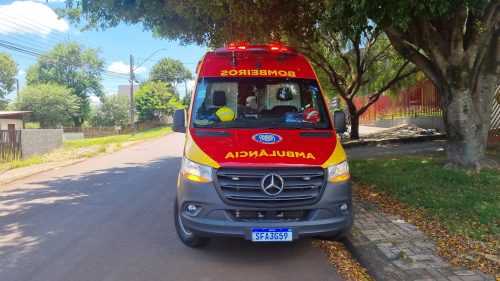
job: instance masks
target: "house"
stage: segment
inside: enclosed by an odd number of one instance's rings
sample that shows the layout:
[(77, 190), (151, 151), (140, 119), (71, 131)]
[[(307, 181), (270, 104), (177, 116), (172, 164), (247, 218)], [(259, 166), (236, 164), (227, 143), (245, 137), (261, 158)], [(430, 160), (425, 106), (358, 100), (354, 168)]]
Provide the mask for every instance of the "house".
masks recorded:
[(25, 123), (25, 117), (30, 114), (31, 114), (31, 111), (0, 111), (0, 130), (10, 130), (8, 131), (15, 130), (24, 129)]

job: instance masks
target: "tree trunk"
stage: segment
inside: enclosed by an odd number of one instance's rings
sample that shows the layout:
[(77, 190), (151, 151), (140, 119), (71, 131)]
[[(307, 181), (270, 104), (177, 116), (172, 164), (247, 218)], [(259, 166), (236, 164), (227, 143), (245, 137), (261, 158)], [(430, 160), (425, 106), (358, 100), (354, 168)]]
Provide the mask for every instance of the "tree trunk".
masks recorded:
[(350, 115), (351, 127), (351, 129), (350, 138), (354, 140), (359, 139), (359, 116), (355, 115)]
[(81, 117), (73, 117), (73, 122), (74, 120), (75, 127), (81, 127), (83, 123), (83, 121)]
[(479, 170), (483, 166), (489, 166), (495, 164), (486, 157), (486, 148), (491, 116), (494, 88), (496, 83), (494, 79), (490, 79), (486, 76), (483, 76), (478, 79), (479, 84), (476, 88), (472, 90), (468, 88), (444, 88), (440, 98), (445, 102), (443, 107), (444, 119), (447, 131), (447, 162), (445, 167), (452, 168), (459, 166), (466, 166), (473, 167)]
[(350, 139), (355, 140), (359, 139), (359, 115), (357, 114), (357, 110), (356, 106), (352, 100), (346, 99), (346, 103), (348, 108), (349, 114), (350, 123), (351, 123)]

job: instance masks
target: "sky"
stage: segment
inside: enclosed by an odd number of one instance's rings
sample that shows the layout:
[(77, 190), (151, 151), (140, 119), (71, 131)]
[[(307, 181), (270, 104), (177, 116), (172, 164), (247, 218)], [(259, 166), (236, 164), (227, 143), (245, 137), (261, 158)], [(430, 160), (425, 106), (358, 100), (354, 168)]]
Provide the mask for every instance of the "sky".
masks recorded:
[[(142, 65), (135, 70), (137, 80), (142, 81), (146, 80), (153, 65), (159, 60), (167, 57), (179, 60), (194, 74), (197, 63), (208, 49), (195, 45), (181, 46), (177, 41), (155, 38), (151, 31), (144, 31), (140, 25), (132, 25), (120, 24), (119, 26), (101, 31), (81, 31), (80, 27), (76, 26), (64, 19), (58, 19), (53, 9), (65, 7), (63, 1), (59, 0), (15, 1), (8, 1), (0, 0), (0, 52), (8, 52), (18, 64), (19, 70), (18, 76), (21, 90), (25, 83), (26, 68), (36, 63), (37, 54), (51, 50), (57, 43), (75, 41), (88, 47), (101, 49), (100, 55), (105, 61), (104, 69), (109, 70), (104, 73), (102, 83), (104, 90), (107, 94), (113, 94), (117, 92), (118, 85), (129, 85), (128, 79), (130, 54), (134, 56), (134, 66)], [(8, 49), (1, 43), (17, 46), (25, 50), (31, 50), (30, 54)], [(182, 98), (185, 92), (184, 84), (177, 87)], [(187, 89), (192, 89), (194, 82), (189, 80)], [(15, 92), (7, 96), (11, 100), (15, 99)], [(91, 99), (96, 101), (95, 97)]]

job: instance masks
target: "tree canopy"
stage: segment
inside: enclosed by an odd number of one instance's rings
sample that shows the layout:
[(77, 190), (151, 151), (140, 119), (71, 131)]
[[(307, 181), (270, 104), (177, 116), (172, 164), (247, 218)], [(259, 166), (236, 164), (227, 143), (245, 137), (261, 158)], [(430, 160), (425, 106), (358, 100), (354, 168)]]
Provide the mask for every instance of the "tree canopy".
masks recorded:
[(0, 53), (0, 110), (4, 109), (7, 104), (6, 96), (13, 91), (16, 84), (16, 77), (18, 70), (17, 65), (10, 55), (6, 53)]
[(158, 82), (150, 81), (139, 88), (135, 95), (135, 100), (136, 108), (139, 114), (139, 118), (142, 120), (148, 120), (165, 116), (172, 115), (174, 110), (184, 108), (183, 104), (175, 94), (171, 85), (165, 82)]
[(33, 112), (29, 117), (29, 121), (35, 122), (39, 122), (42, 128), (51, 128), (72, 123), (72, 116), (78, 112), (78, 98), (71, 93), (71, 90), (64, 86), (52, 83), (46, 84), (39, 84), (27, 86), (22, 89), (17, 100), (14, 105), (15, 108), (19, 110), (24, 110)]
[(92, 116), (89, 123), (93, 126), (126, 126), (130, 120), (130, 97), (126, 94), (121, 94), (120, 93), (113, 95), (105, 96), (101, 98), (101, 103), (92, 107)]
[(89, 118), (90, 112), (90, 105), (89, 96), (94, 95), (100, 97), (103, 95), (101, 82), (102, 78), (102, 69), (104, 61), (98, 54), (98, 50), (85, 47), (76, 43), (60, 43), (51, 50), (43, 54), (37, 59), (37, 63), (28, 69), (27, 74), (27, 85), (33, 85), (43, 83), (53, 83), (65, 86), (69, 89), (74, 96), (78, 98), (79, 109), (72, 116), (75, 126), (81, 126), (83, 122)]
[(163, 58), (154, 65), (150, 73), (150, 81), (160, 81), (164, 82), (171, 83), (175, 88), (177, 84), (185, 81), (193, 79), (191, 71), (185, 67), (181, 61), (175, 59), (169, 58)]

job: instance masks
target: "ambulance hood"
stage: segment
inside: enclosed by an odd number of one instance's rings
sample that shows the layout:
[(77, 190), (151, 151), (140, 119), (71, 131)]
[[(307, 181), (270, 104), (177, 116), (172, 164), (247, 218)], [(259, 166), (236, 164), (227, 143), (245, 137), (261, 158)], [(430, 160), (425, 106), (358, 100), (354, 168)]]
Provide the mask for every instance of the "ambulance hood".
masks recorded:
[[(288, 166), (292, 167), (303, 166), (323, 166), (332, 161), (338, 163), (345, 160), (345, 154), (341, 146), (337, 144), (337, 139), (333, 131), (317, 130), (274, 130), (252, 129), (197, 129), (189, 128), (188, 143), (186, 147), (186, 155), (193, 161), (201, 163), (207, 163), (206, 159), (210, 159), (219, 165), (211, 165), (213, 166), (232, 167), (236, 166), (243, 167)], [(197, 146), (196, 153), (193, 153), (192, 146)]]

